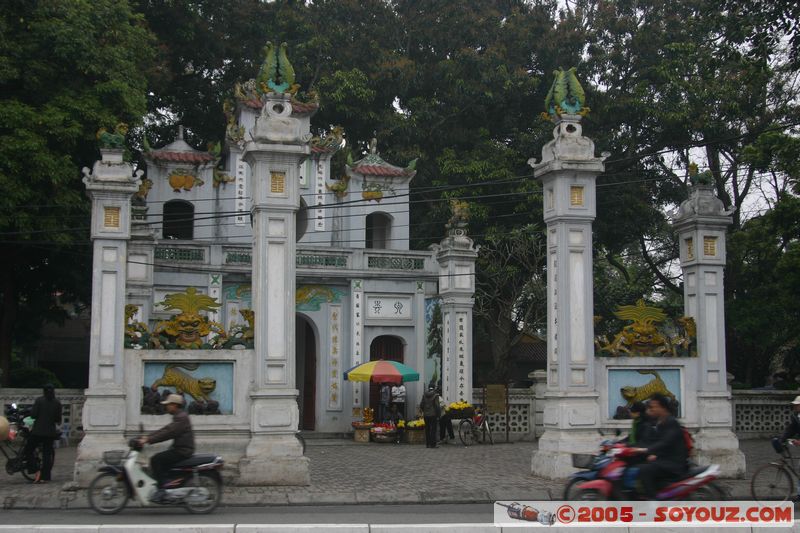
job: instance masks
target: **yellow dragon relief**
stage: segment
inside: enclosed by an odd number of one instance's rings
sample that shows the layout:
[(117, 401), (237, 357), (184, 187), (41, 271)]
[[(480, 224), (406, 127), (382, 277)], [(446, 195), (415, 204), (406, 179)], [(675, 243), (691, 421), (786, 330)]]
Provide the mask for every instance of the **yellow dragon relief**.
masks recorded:
[[(617, 318), (633, 322), (624, 327), (609, 343), (604, 335), (595, 335), (595, 346), (597, 353), (604, 352), (608, 355), (619, 356), (697, 356), (691, 349), (696, 335), (696, 327), (692, 317), (681, 317), (675, 321), (682, 331), (671, 337), (662, 333), (656, 325), (666, 321), (667, 316), (661, 309), (647, 305), (641, 298), (633, 305), (620, 306), (614, 314)], [(595, 325), (600, 321), (601, 317), (595, 317)]]
[(195, 370), (200, 366), (197, 364), (168, 364), (165, 369), (162, 377), (152, 383), (151, 388), (154, 392), (160, 387), (174, 387), (179, 395), (185, 393), (193, 397), (195, 401), (202, 401), (206, 402), (210, 400), (210, 394), (216, 389), (216, 380), (209, 377), (195, 378), (175, 367), (180, 367), (190, 370)]
[[(196, 288), (190, 287), (183, 293), (168, 294), (161, 305), (167, 310), (180, 310), (181, 314), (173, 315), (169, 320), (158, 322), (152, 334), (156, 337), (166, 337), (168, 343), (174, 343), (177, 348), (188, 349), (198, 349), (203, 347), (203, 337), (213, 333), (217, 335), (213, 343), (219, 343), (227, 337), (223, 327), (219, 323), (209, 320), (207, 316), (201, 315), (200, 311), (211, 311), (220, 306), (216, 299), (206, 295), (198, 294)], [(156, 344), (162, 344), (156, 340)]]

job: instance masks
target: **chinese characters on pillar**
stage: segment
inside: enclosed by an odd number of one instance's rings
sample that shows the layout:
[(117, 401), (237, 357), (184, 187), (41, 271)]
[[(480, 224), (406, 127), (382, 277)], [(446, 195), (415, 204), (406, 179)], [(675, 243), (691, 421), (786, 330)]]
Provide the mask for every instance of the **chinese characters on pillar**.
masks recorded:
[(328, 401), (328, 408), (331, 410), (339, 410), (342, 406), (341, 396), (342, 380), (341, 355), (341, 305), (329, 305), (330, 344), (329, 386)]
[(457, 326), (456, 333), (456, 357), (457, 367), (458, 393), (457, 397), (459, 401), (467, 401), (471, 400), (471, 394), (468, 394), (468, 366), (465, 364), (467, 360), (466, 334), (467, 330), (467, 314), (459, 311), (456, 315)]
[[(363, 305), (364, 301), (363, 294), (362, 280), (353, 280), (352, 283), (352, 346), (352, 367), (362, 363), (362, 357), (363, 315)], [(353, 404), (354, 408), (362, 408), (361, 395), (361, 388), (357, 383), (353, 389)]]
[(314, 214), (315, 220), (315, 231), (325, 231), (325, 214), (324, 205), (325, 183), (324, 166), (320, 160), (317, 165), (315, 185), (315, 204), (317, 207)]
[(235, 166), (235, 177), (236, 197), (235, 204), (236, 208), (235, 225), (242, 226), (249, 224), (249, 218), (247, 212), (247, 205), (246, 200), (247, 196), (246, 185), (246, 163), (241, 160), (237, 155)]
[(445, 339), (444, 348), (444, 361), (442, 375), (444, 392), (445, 398), (450, 398), (452, 397), (450, 393), (451, 385), (451, 344), (450, 340), (451, 326), (451, 312), (445, 312), (444, 317), (444, 334), (443, 338)]

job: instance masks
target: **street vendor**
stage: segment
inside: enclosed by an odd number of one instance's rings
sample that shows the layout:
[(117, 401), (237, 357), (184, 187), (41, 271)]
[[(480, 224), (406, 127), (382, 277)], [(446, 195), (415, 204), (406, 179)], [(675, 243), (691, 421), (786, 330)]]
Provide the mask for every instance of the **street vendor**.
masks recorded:
[(406, 388), (402, 381), (400, 383), (393, 386), (391, 390), (392, 401), (392, 405), (396, 407), (398, 412), (402, 419), (405, 415), (406, 393)]

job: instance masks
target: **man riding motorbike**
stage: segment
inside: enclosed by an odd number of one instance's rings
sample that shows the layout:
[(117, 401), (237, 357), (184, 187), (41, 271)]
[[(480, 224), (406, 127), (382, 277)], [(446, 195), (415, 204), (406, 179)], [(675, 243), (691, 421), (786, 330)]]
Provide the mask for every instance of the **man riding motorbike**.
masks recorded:
[(652, 428), (648, 436), (651, 441), (647, 448), (636, 448), (638, 452), (646, 456), (647, 461), (639, 465), (639, 475), (645, 494), (648, 498), (654, 499), (658, 490), (664, 483), (677, 479), (687, 471), (688, 452), (682, 428), (675, 417), (670, 412), (671, 400), (662, 394), (654, 394), (648, 403), (647, 415), (657, 422)]
[(158, 484), (158, 489), (153, 495), (151, 500), (157, 502), (161, 500), (165, 493), (162, 485), (166, 479), (166, 475), (172, 466), (192, 456), (195, 450), (193, 433), (189, 416), (182, 408), (184, 401), (182, 396), (177, 394), (170, 394), (161, 404), (165, 405), (168, 413), (173, 415), (172, 422), (147, 436), (143, 436), (139, 440), (140, 445), (162, 442), (174, 438), (172, 445), (168, 450), (155, 454), (150, 461), (152, 473)]

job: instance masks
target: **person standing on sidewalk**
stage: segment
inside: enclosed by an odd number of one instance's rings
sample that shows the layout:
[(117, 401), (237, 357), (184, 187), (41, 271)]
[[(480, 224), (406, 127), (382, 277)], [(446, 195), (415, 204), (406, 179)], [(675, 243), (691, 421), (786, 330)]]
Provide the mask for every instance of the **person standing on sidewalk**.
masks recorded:
[(431, 386), (423, 395), (419, 407), (422, 412), (424, 420), (425, 438), (427, 448), (437, 448), (437, 424), (440, 414), (439, 398), (434, 387)]
[(54, 450), (53, 443), (59, 436), (57, 425), (61, 423), (62, 415), (62, 405), (55, 396), (54, 386), (48, 382), (43, 388), (43, 395), (36, 399), (30, 415), (35, 420), (29, 437), (25, 447), (24, 454), (29, 462), (33, 452), (37, 446), (42, 445), (42, 462), (41, 469), (35, 474), (34, 483), (45, 483), (51, 481), (51, 475), (54, 462)]
[(391, 400), (391, 385), (385, 383), (380, 386), (380, 397), (378, 418), (378, 422), (382, 423), (386, 421), (389, 413), (389, 407)]

